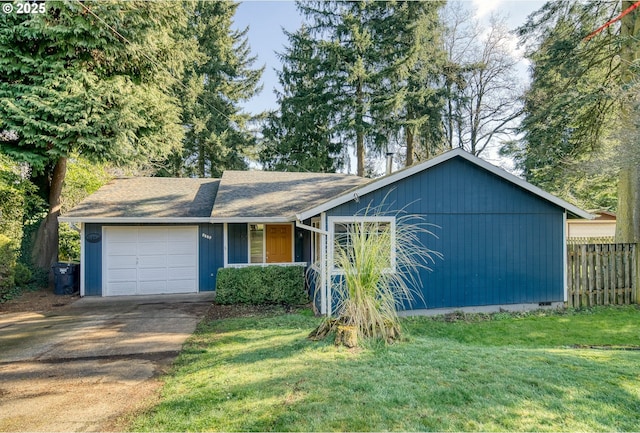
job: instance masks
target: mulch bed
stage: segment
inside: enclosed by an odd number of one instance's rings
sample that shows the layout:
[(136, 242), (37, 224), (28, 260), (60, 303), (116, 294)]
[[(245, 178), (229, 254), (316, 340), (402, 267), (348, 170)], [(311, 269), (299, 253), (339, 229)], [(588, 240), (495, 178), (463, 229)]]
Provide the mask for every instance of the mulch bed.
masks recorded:
[(68, 305), (80, 299), (79, 295), (55, 295), (51, 289), (41, 289), (39, 290), (26, 290), (20, 296), (2, 303), (0, 303), (0, 314), (8, 313), (29, 312), (45, 313), (62, 309)]

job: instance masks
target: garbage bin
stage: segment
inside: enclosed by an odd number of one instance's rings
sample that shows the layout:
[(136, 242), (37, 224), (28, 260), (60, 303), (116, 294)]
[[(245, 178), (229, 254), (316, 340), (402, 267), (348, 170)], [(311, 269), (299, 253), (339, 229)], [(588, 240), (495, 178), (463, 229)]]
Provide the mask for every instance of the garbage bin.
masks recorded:
[(77, 276), (79, 268), (77, 264), (59, 262), (52, 266), (54, 274), (54, 294), (59, 295), (69, 295), (75, 293), (78, 289), (79, 278)]

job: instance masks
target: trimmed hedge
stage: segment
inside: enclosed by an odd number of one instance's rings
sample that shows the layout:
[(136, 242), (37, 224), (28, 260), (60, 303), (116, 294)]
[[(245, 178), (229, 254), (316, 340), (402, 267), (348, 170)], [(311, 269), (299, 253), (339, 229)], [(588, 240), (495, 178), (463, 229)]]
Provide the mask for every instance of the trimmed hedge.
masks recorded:
[(216, 303), (223, 304), (275, 304), (298, 305), (308, 303), (309, 299), (304, 287), (305, 277), (305, 268), (301, 266), (250, 266), (241, 268), (223, 268), (218, 270), (216, 286)]

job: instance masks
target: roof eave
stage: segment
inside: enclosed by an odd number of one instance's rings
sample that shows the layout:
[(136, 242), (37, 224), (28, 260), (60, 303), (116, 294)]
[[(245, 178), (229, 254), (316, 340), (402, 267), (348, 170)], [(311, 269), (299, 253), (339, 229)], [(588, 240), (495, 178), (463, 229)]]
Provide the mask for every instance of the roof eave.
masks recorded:
[(175, 217), (168, 218), (160, 217), (83, 217), (62, 216), (58, 217), (58, 222), (73, 223), (115, 224), (190, 224), (205, 223), (209, 224), (218, 223), (289, 223), (295, 221), (295, 216), (263, 217)]
[(213, 223), (289, 223), (295, 221), (295, 216), (287, 217), (283, 216), (271, 217), (240, 217), (237, 216), (233, 217), (213, 217), (208, 220), (208, 222)]
[(58, 217), (58, 222), (75, 223), (115, 224), (132, 224), (151, 223), (174, 224), (185, 224), (206, 223), (210, 222), (210, 218), (206, 217), (84, 217), (80, 216), (76, 217), (72, 216), (62, 216)]

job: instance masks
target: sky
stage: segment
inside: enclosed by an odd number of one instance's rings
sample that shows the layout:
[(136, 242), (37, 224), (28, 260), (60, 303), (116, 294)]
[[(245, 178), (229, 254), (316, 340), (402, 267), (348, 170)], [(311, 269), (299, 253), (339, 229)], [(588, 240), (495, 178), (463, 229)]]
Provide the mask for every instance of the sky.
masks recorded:
[[(237, 10), (234, 20), (235, 27), (239, 29), (249, 28), (248, 39), (252, 54), (257, 57), (255, 67), (266, 66), (262, 78), (263, 89), (261, 93), (244, 104), (244, 110), (249, 113), (256, 114), (263, 111), (277, 108), (276, 99), (274, 88), (278, 87), (277, 72), (280, 68), (280, 62), (276, 54), (284, 52), (287, 43), (287, 39), (282, 30), (293, 32), (301, 25), (302, 19), (298, 13), (293, 0), (250, 0), (241, 2)], [(494, 11), (507, 17), (510, 28), (514, 29), (524, 22), (530, 13), (540, 8), (546, 2), (539, 0), (456, 0), (466, 7), (475, 10), (477, 19), (484, 20)], [(527, 81), (526, 66), (523, 62), (521, 72), (523, 81)]]

